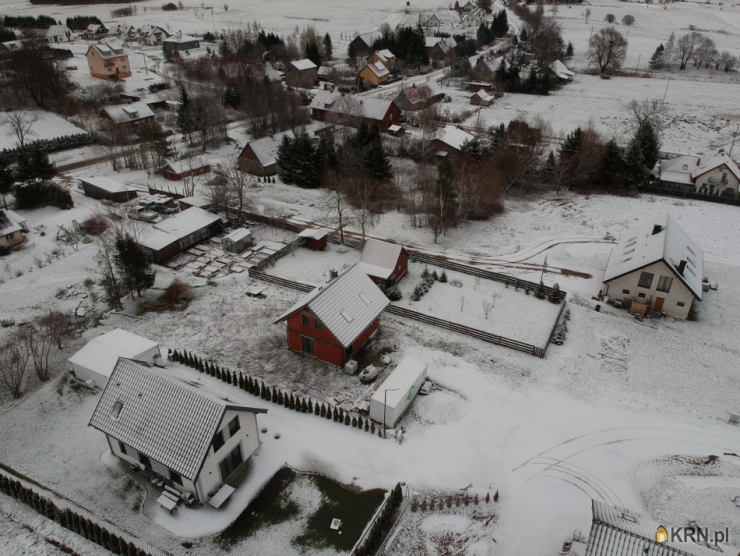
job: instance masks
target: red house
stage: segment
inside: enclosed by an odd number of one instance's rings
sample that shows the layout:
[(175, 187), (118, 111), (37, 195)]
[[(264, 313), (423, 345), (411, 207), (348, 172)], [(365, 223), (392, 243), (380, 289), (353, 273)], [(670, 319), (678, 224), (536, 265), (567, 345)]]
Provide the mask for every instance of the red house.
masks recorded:
[(364, 122), (369, 126), (376, 125), (381, 132), (386, 131), (390, 126), (399, 124), (400, 118), (400, 110), (393, 100), (362, 97), (321, 90), (316, 95), (309, 106), (312, 119), (319, 121), (339, 124), (357, 128)]
[(391, 303), (359, 266), (355, 265), (328, 284), (317, 288), (307, 295), (277, 319), (275, 323), (286, 322), (288, 347), (293, 351), (310, 356), (336, 366), (342, 366), (378, 331), (380, 314)]
[(374, 239), (367, 239), (363, 249), (359, 266), (375, 283), (387, 286), (392, 278), (397, 282), (408, 272), (408, 253), (401, 245), (381, 241)]

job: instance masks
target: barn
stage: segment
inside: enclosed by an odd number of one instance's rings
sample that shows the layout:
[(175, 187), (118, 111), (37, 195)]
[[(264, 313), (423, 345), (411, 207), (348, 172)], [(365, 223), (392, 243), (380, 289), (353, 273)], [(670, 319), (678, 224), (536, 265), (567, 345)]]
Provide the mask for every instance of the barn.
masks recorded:
[(155, 264), (162, 264), (190, 247), (215, 235), (223, 228), (219, 216), (196, 207), (192, 207), (186, 211), (177, 214), (153, 226), (150, 234), (138, 243)]
[(165, 164), (159, 171), (160, 175), (172, 181), (179, 181), (186, 177), (204, 174), (211, 171), (211, 166), (205, 162), (199, 161), (195, 161), (190, 159), (176, 161), (170, 160), (164, 160)]
[(387, 286), (392, 281), (398, 282), (408, 271), (408, 252), (400, 245), (369, 238), (365, 243), (359, 264), (359, 266), (376, 284)]
[(105, 177), (86, 177), (78, 179), (86, 196), (101, 200), (107, 200), (113, 202), (125, 202), (137, 197), (137, 189)]
[(326, 285), (318, 287), (304, 297), (279, 317), (274, 323), (286, 323), (288, 346), (290, 350), (312, 357), (336, 366), (342, 366), (356, 354), (378, 330), (380, 313), (391, 303), (387, 298), (358, 265), (354, 265)]

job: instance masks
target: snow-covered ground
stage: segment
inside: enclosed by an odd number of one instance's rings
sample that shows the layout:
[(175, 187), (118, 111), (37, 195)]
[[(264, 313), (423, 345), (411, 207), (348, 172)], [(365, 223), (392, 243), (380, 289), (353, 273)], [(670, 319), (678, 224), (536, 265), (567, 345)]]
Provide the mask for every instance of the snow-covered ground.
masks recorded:
[[(45, 139), (51, 139), (67, 135), (85, 133), (85, 130), (81, 129), (58, 115), (42, 110), (28, 111), (24, 117), (27, 123), (25, 127), (29, 130), (25, 135), (25, 143)], [(13, 149), (19, 146), (19, 142), (9, 120), (14, 116), (14, 112), (0, 114), (0, 150), (7, 149)]]

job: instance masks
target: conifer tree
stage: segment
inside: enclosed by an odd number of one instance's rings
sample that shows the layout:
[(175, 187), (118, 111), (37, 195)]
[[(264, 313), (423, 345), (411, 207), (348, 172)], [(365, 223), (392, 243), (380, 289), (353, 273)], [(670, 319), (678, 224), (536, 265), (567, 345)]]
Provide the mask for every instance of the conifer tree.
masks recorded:
[(287, 392), (284, 396), (284, 404), (283, 404), (285, 408), (290, 408), (290, 398)]
[(347, 426), (349, 426), (351, 422), (349, 413), (347, 412), (344, 417), (344, 424)]
[(278, 395), (277, 388), (274, 386), (273, 385), (271, 396), (271, 401), (274, 403), (278, 403)]
[(351, 422), (352, 427), (357, 428), (358, 423), (357, 418), (353, 416)]
[(140, 246), (131, 235), (127, 234), (118, 236), (115, 241), (115, 248), (113, 259), (116, 268), (122, 280), (126, 287), (131, 293), (132, 298), (135, 291), (140, 298), (142, 291), (151, 288), (154, 284), (156, 273), (151, 267), (150, 261)]
[(301, 413), (307, 413), (308, 409), (308, 405), (305, 398), (303, 398), (301, 404)]
[(320, 409), (320, 416), (322, 417), (326, 417), (326, 407), (322, 402)]
[(192, 108), (189, 96), (183, 85), (180, 90), (179, 104), (177, 110), (177, 129), (183, 136), (187, 135), (191, 144), (192, 144), (192, 134), (194, 130), (194, 120), (192, 112)]
[(650, 69), (662, 69), (664, 62), (664, 56), (665, 48), (662, 42), (656, 49), (650, 59), (649, 64)]
[(289, 402), (289, 408), (291, 409), (295, 409), (295, 399), (291, 391)]
[(281, 390), (277, 392), (277, 402), (279, 405), (283, 405), (284, 401), (283, 396), (283, 394)]
[(240, 389), (244, 389), (244, 381), (243, 376), (241, 372), (239, 372), (238, 375), (238, 386)]
[(311, 399), (308, 400), (307, 408), (307, 412), (310, 413), (314, 413), (314, 404), (313, 404)]
[(333, 56), (333, 46), (331, 37), (328, 31), (323, 38), (324, 56), (324, 60), (328, 61), (332, 60)]
[(366, 419), (364, 425), (364, 429), (366, 432), (369, 431), (369, 419)]

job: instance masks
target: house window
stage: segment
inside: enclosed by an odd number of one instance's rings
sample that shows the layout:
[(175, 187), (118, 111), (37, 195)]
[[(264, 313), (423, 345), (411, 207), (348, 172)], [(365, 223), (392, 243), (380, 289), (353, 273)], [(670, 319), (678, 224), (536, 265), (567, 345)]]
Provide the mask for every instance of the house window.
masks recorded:
[(14, 233), (13, 234), (9, 234), (5, 235), (5, 240), (7, 241), (11, 241), (13, 239)]
[(213, 443), (214, 453), (217, 453), (224, 444), (223, 432), (219, 431), (214, 436)]
[(669, 292), (673, 279), (670, 277), (661, 276), (658, 283), (657, 290), (663, 292)]
[(221, 480), (224, 481), (243, 461), (240, 444), (238, 445), (219, 463), (219, 467), (221, 474)]
[(146, 455), (139, 453), (139, 460), (142, 465), (144, 465), (145, 468), (150, 469), (151, 467), (151, 463), (149, 459)]
[(171, 482), (180, 486), (183, 486), (182, 478), (180, 474), (170, 469), (169, 472)]
[(230, 437), (233, 437), (240, 429), (240, 425), (238, 416), (235, 416), (231, 421), (228, 426), (229, 433)]
[(314, 354), (314, 340), (307, 337), (303, 336), (301, 337), (302, 345), (302, 353), (313, 356)]
[(323, 331), (324, 329), (322, 322), (318, 319), (315, 319), (315, 329), (318, 331)]
[(646, 294), (644, 293), (639, 293), (638, 296), (638, 298), (645, 298), (646, 296)]
[(126, 447), (122, 442), (118, 441), (119, 446), (119, 450), (121, 453), (122, 454), (127, 454)]
[(628, 289), (623, 289), (622, 292), (622, 294), (628, 295), (630, 292), (630, 290)]
[(654, 277), (654, 274), (645, 272), (642, 272), (639, 279), (638, 287), (643, 288), (650, 288), (652, 284), (652, 281)]
[(301, 314), (302, 324), (302, 325), (306, 327), (310, 327), (310, 317), (307, 315), (303, 314), (302, 316)]
[(119, 400), (120, 401), (116, 401), (113, 407), (112, 412), (112, 416), (114, 419), (118, 419), (122, 410), (123, 406), (123, 402)]
[(678, 303), (677, 301), (677, 306), (679, 307), (683, 307), (685, 306), (685, 302), (679, 301)]

